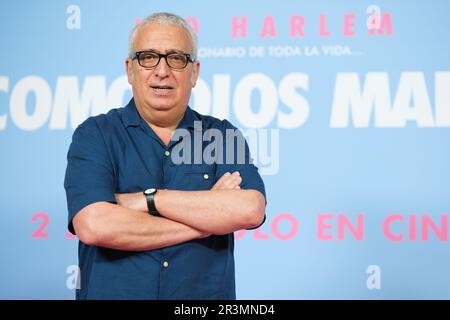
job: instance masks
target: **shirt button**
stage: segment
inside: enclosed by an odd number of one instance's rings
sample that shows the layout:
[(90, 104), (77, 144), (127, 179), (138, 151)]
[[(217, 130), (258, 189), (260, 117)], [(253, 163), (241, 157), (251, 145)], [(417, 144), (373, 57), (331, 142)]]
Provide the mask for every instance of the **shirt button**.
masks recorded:
[(166, 268), (169, 266), (169, 263), (166, 261), (163, 262), (163, 267)]
[(170, 157), (170, 152), (169, 151), (165, 151), (164, 154), (164, 155), (168, 157), (169, 155)]
[(208, 174), (204, 174), (203, 177), (205, 180), (209, 179), (209, 175)]

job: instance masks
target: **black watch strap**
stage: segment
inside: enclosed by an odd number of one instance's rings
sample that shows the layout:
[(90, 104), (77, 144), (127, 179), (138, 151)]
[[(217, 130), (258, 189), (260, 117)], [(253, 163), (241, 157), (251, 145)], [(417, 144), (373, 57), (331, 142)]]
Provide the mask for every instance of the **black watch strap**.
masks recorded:
[(155, 195), (157, 191), (157, 189), (151, 188), (149, 189), (147, 189), (143, 192), (147, 202), (148, 213), (154, 216), (160, 216), (160, 215), (156, 208), (155, 201)]

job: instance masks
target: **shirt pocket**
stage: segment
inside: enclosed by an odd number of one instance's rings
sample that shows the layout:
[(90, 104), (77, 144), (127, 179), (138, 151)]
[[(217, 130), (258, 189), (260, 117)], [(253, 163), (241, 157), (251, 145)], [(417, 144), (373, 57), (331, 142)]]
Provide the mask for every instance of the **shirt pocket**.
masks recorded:
[(191, 164), (189, 165), (182, 165), (181, 171), (185, 185), (185, 190), (207, 190), (211, 189), (215, 182), (215, 177), (216, 165), (209, 165), (203, 164), (199, 165)]

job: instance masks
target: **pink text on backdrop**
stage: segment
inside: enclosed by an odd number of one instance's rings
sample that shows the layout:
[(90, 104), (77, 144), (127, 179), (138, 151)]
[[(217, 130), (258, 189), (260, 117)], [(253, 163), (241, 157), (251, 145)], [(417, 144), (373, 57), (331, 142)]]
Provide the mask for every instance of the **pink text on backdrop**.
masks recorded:
[[(407, 216), (400, 213), (396, 213), (390, 215), (385, 218), (382, 227), (384, 236), (391, 241), (397, 242), (405, 240), (405, 234), (407, 234), (407, 240), (412, 241), (418, 240), (417, 228), (420, 228), (420, 240), (424, 241), (428, 241), (430, 232), (431, 230), (439, 241), (448, 241), (448, 215), (444, 214), (440, 214), (440, 223), (435, 223), (429, 214), (423, 214), (419, 216), (414, 214), (410, 214)], [(394, 227), (401, 230), (396, 232), (393, 231)]]
[[(274, 16), (265, 16), (262, 20), (258, 33), (260, 38), (276, 38), (278, 34), (277, 30), (283, 31), (289, 34), (291, 38), (299, 37), (303, 37), (317, 32), (317, 35), (321, 37), (329, 37), (335, 34), (339, 34), (348, 37), (357, 36), (355, 28), (358, 21), (365, 24), (366, 22), (363, 17), (358, 20), (358, 16), (354, 13), (348, 13), (343, 15), (342, 20), (342, 25), (330, 27), (328, 23), (328, 15), (323, 13), (314, 19), (300, 15), (292, 15), (288, 23), (278, 21), (278, 24)], [(246, 38), (249, 34), (249, 18), (246, 16), (233, 16), (231, 20), (231, 39)], [(393, 36), (393, 30), (392, 15), (389, 13), (384, 13), (381, 17), (379, 27), (377, 28), (368, 29), (368, 34), (371, 36), (377, 35), (382, 36), (384, 35), (389, 36)], [(306, 21), (313, 21), (317, 25), (306, 24)], [(286, 25), (288, 25), (289, 32), (286, 32)]]
[[(354, 238), (356, 240), (364, 240), (364, 213), (357, 214), (356, 219), (356, 224), (354, 225), (352, 224), (351, 219), (347, 217), (347, 215), (341, 213), (336, 215), (337, 231), (337, 240), (345, 240), (346, 228)], [(328, 213), (322, 213), (317, 216), (317, 239), (322, 241), (325, 240), (333, 240), (333, 235), (326, 231), (333, 229), (333, 224), (329, 221), (335, 219), (335, 215)]]
[[(253, 239), (258, 240), (267, 240), (271, 238), (271, 235), (279, 240), (291, 240), (297, 235), (299, 227), (298, 226), (298, 221), (295, 216), (289, 213), (280, 213), (271, 220), (270, 225), (271, 233), (264, 233), (261, 229), (261, 227), (253, 231)], [(246, 235), (248, 230), (238, 230), (234, 235), (236, 240), (242, 239)], [(289, 227), (287, 232), (281, 232), (280, 227), (280, 223), (288, 223)]]

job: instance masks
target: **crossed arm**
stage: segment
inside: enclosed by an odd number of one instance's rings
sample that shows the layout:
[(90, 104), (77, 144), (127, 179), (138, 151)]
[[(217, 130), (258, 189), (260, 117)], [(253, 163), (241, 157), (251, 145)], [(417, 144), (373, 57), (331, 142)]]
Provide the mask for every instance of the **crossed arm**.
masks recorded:
[(148, 214), (146, 200), (142, 192), (125, 194), (116, 194), (117, 205), (106, 202), (98, 202), (87, 206), (78, 212), (73, 219), (73, 226), (80, 240), (89, 245), (94, 245), (121, 250), (137, 251), (161, 248), (195, 239), (207, 237), (212, 234), (226, 234), (237, 230), (255, 227), (263, 222), (265, 211), (265, 198), (260, 192), (253, 190), (240, 190), (242, 179), (238, 172), (224, 174), (216, 183), (211, 190), (197, 191), (159, 190), (155, 196), (155, 204), (162, 217), (156, 217)]

